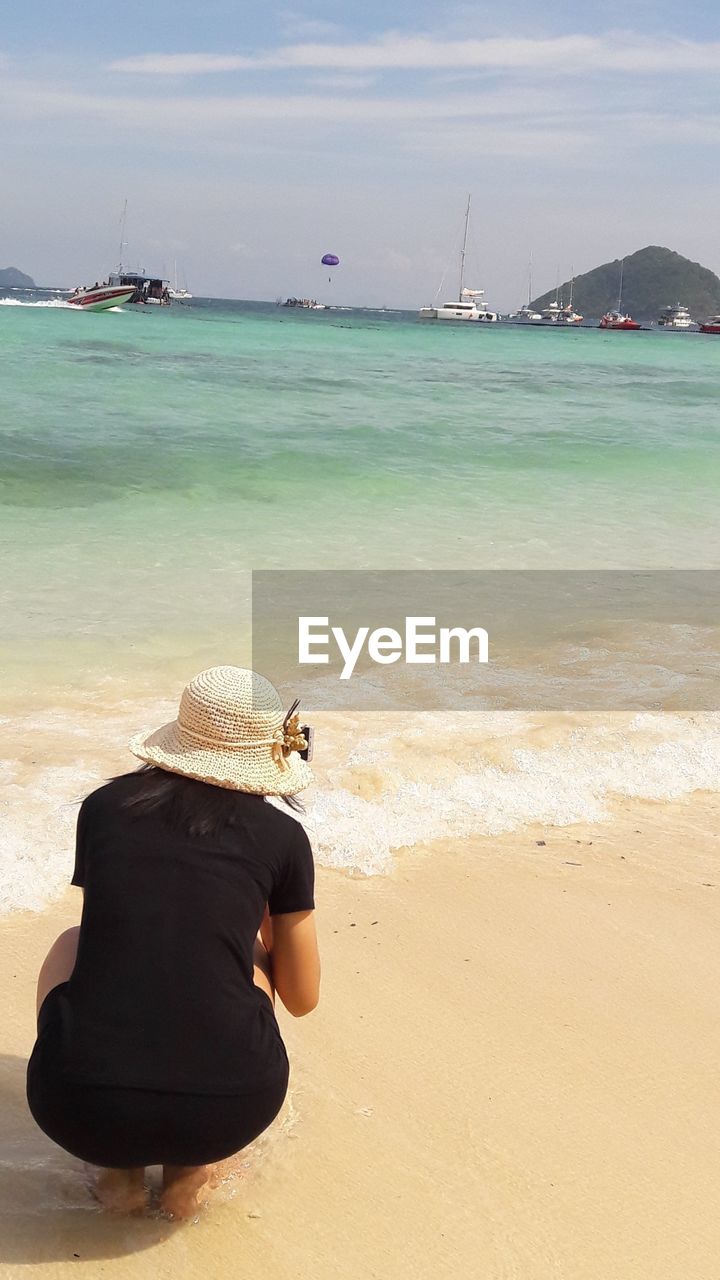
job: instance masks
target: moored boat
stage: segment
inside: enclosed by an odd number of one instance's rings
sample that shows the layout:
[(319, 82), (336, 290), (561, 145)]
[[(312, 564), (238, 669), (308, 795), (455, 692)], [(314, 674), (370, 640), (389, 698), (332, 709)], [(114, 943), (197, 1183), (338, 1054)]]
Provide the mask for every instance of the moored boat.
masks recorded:
[(657, 320), (658, 327), (682, 330), (686, 330), (694, 326), (695, 323), (691, 317), (688, 308), (678, 303), (664, 308)]
[(135, 291), (132, 287), (106, 284), (101, 285), (97, 284), (90, 288), (78, 287), (67, 299), (68, 303), (88, 311), (100, 311), (124, 305), (132, 300)]
[(560, 327), (574, 326), (582, 323), (583, 316), (575, 312), (571, 304), (562, 307), (557, 299), (541, 312), (541, 323), (544, 325), (554, 325)]
[(518, 324), (538, 324), (542, 322), (542, 317), (541, 313), (535, 311), (527, 304), (525, 304), (517, 311), (506, 316), (509, 323)]
[(471, 201), (472, 197), (468, 196), (465, 218), (463, 242), (460, 254), (460, 264), (458, 298), (438, 305), (423, 307), (418, 314), (421, 321), (438, 321), (488, 323), (496, 323), (499, 318), (498, 313), (490, 310), (484, 298), (484, 290), (477, 290), (464, 287), (465, 268)]
[(700, 333), (720, 335), (720, 315), (712, 316), (705, 322), (700, 324)]
[(542, 315), (532, 308), (532, 254), (529, 259), (528, 272), (528, 298), (526, 303), (516, 311), (506, 316), (507, 321), (514, 324), (539, 324), (542, 320)]
[(620, 310), (612, 310), (605, 314), (601, 319), (598, 327), (601, 329), (626, 331), (639, 330), (642, 326), (627, 314), (623, 314)]
[(639, 330), (642, 326), (628, 314), (623, 311), (622, 303), (624, 272), (624, 258), (621, 262), (618, 300), (616, 308), (607, 312), (600, 320), (599, 328), (611, 330), (628, 331)]
[(484, 291), (464, 288), (458, 301), (448, 301), (436, 307), (422, 308), (418, 317), (423, 320), (464, 321), (487, 323), (497, 322), (498, 314), (489, 309), (484, 299)]

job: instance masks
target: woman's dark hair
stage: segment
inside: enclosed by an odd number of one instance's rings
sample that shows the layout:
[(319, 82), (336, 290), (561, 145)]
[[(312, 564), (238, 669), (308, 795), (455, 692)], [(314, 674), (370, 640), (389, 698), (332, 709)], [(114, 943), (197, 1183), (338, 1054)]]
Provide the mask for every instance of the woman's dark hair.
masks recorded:
[[(134, 785), (123, 800), (123, 807), (139, 814), (159, 814), (173, 829), (193, 837), (215, 837), (230, 828), (242, 829), (246, 824), (246, 820), (265, 800), (265, 796), (223, 788), (145, 764), (128, 774), (118, 776), (133, 781)], [(303, 812), (303, 805), (292, 796), (281, 797), (292, 810)]]

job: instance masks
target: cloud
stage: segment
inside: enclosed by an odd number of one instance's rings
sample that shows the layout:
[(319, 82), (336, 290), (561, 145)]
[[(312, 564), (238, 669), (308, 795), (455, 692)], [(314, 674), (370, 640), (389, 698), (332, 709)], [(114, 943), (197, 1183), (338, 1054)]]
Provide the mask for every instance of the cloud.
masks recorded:
[(182, 54), (145, 53), (114, 61), (108, 67), (114, 71), (137, 74), (168, 75), (193, 75), (275, 69), (308, 69), (338, 71), (426, 70), (460, 69), (548, 71), (554, 75), (585, 75), (594, 70), (643, 74), (711, 72), (720, 70), (720, 42), (700, 42), (676, 38), (648, 38), (625, 32), (597, 36), (573, 35), (551, 38), (505, 38), (449, 40), (389, 33), (375, 41), (341, 44), (315, 42), (287, 45), (270, 52), (251, 54), (186, 53)]
[(308, 83), (317, 87), (343, 90), (351, 92), (370, 87), (376, 83), (377, 76), (345, 73), (334, 75), (321, 75), (309, 77)]

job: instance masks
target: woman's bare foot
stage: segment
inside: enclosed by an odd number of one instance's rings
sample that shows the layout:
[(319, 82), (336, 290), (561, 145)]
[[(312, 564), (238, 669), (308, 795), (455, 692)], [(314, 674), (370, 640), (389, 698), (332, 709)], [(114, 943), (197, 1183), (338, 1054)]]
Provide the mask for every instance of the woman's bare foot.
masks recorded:
[(207, 1198), (207, 1193), (213, 1184), (214, 1165), (194, 1166), (181, 1166), (163, 1165), (163, 1188), (160, 1198), (160, 1206), (163, 1211), (179, 1219), (194, 1218)]
[(106, 1168), (97, 1169), (93, 1166), (85, 1165), (92, 1193), (98, 1201), (105, 1209), (121, 1213), (129, 1213), (144, 1209), (148, 1201), (148, 1193), (144, 1184), (145, 1168), (120, 1169)]

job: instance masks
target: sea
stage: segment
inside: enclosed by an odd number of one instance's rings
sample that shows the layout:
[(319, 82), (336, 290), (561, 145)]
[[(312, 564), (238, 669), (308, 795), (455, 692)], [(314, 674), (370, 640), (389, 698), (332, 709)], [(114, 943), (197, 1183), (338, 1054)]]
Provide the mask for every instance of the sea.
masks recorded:
[[(712, 570), (720, 568), (720, 418), (717, 413), (720, 339), (697, 334), (419, 324), (415, 312), (342, 308), (312, 312), (259, 303), (200, 299), (166, 308), (136, 307), (85, 315), (54, 294), (12, 292), (0, 300), (0, 654), (3, 676), (0, 761), (4, 833), (0, 855), (0, 905), (6, 910), (39, 909), (67, 884), (78, 798), (111, 774), (133, 766), (124, 746), (131, 731), (173, 718), (180, 688), (202, 666), (250, 661), (250, 570)], [(545, 825), (604, 821), (616, 796), (645, 796), (658, 802), (719, 786), (720, 730), (717, 714), (601, 713), (583, 716), (491, 708), (482, 713), (451, 710), (322, 714), (316, 741), (317, 784), (305, 814), (320, 864), (357, 875), (387, 874), (412, 845)]]

